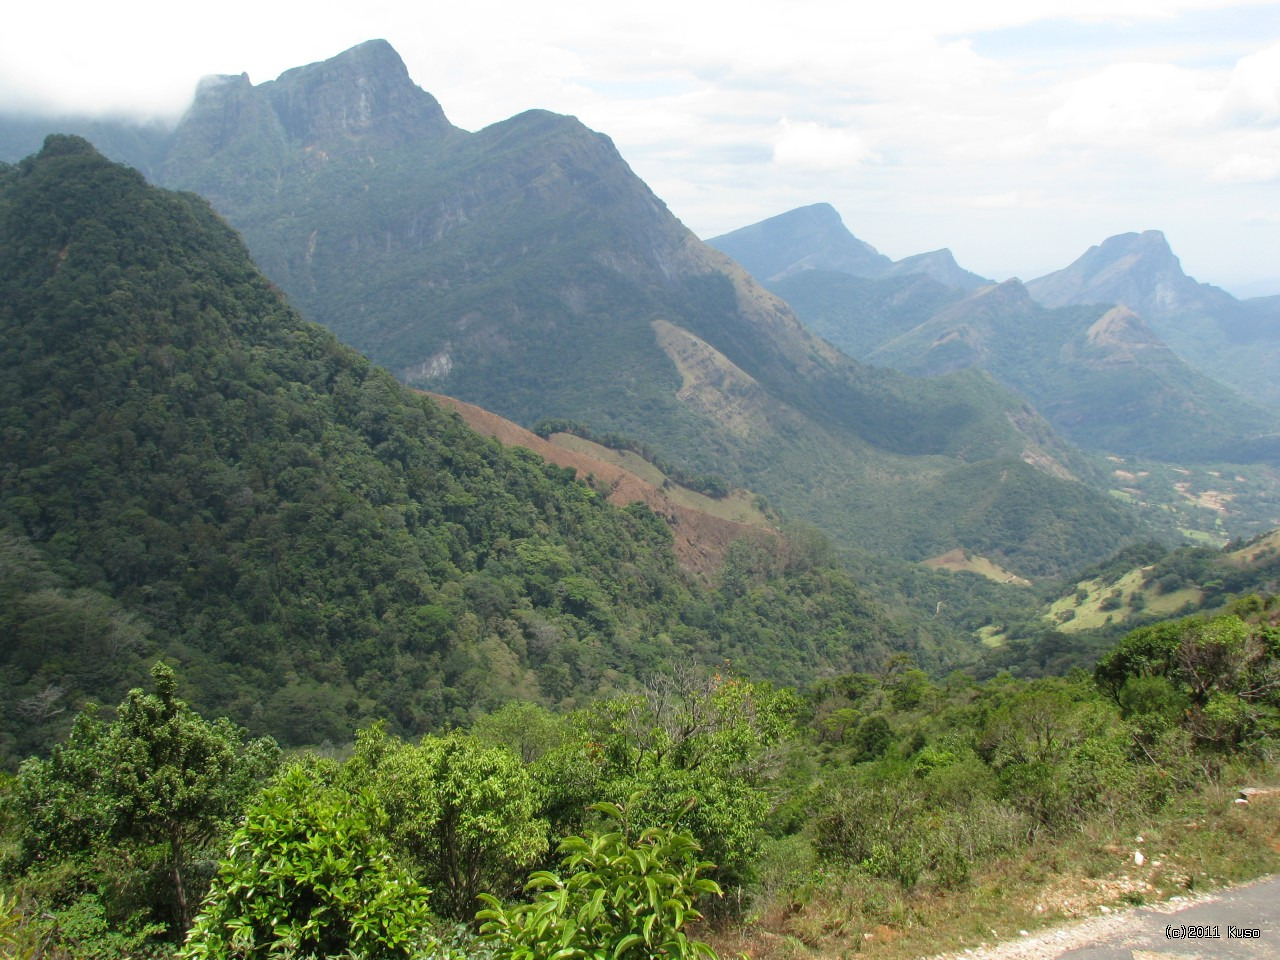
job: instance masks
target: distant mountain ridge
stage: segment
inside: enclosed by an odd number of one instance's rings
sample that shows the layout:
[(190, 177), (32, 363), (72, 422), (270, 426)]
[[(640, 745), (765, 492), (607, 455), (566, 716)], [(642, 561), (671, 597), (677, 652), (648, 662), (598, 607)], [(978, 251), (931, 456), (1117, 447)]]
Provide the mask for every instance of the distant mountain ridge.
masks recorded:
[(1067, 437), (1089, 449), (1172, 460), (1274, 462), (1280, 455), (1273, 415), (1196, 370), (1167, 346), (1152, 318), (1195, 310), (1220, 316), (1236, 301), (1224, 292), (1186, 277), (1162, 234), (1154, 231), (1115, 238), (1088, 253), (1068, 269), (1025, 285), (1016, 280), (967, 287), (946, 281), (947, 270), (908, 274), (912, 258), (890, 266), (886, 258), (853, 257), (845, 252), (874, 250), (849, 234), (833, 208), (816, 204), (740, 229), (713, 241), (770, 277), (768, 283), (815, 332), (858, 359), (928, 378), (974, 368), (985, 370), (1029, 400)]
[(869, 278), (924, 274), (944, 284), (962, 289), (973, 289), (993, 282), (959, 267), (950, 250), (945, 249), (914, 255), (895, 262), (852, 234), (845, 226), (839, 214), (829, 203), (819, 203), (796, 209), (708, 240), (710, 245), (728, 254), (766, 285), (774, 284), (806, 270), (833, 271)]
[(1280, 367), (1280, 296), (1254, 298), (1242, 301), (1219, 288), (1187, 277), (1160, 230), (1117, 235), (1090, 249), (1068, 267), (1027, 283), (1031, 295), (1049, 307), (1090, 303), (1122, 303), (1141, 315), (1180, 357), (1195, 368), (1235, 388), (1245, 396), (1280, 412), (1280, 380), (1275, 374)]
[(1161, 318), (1193, 310), (1210, 311), (1223, 308), (1237, 301), (1220, 288), (1197, 282), (1186, 275), (1161, 230), (1148, 230), (1114, 236), (1091, 248), (1066, 268), (1027, 282), (1026, 287), (1033, 298), (1048, 307), (1084, 304), (1123, 304), (1144, 317)]
[(1067, 437), (1089, 449), (1167, 460), (1250, 462), (1258, 453), (1258, 440), (1275, 433), (1275, 421), (1263, 408), (1250, 404), (1224, 386), (1199, 373), (1178, 358), (1143, 318), (1126, 306), (1071, 306), (1049, 310), (1038, 305), (1021, 282), (1012, 279), (946, 306), (907, 333), (882, 343), (866, 359), (927, 377), (973, 367), (987, 370), (1031, 401)]

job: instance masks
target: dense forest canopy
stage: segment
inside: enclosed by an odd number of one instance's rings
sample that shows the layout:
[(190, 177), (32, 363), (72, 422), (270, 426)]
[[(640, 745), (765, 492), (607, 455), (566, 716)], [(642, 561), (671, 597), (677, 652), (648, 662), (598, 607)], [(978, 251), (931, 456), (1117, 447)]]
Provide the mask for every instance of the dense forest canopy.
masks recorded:
[[(569, 471), (485, 439), (296, 315), (254, 268), (238, 238), (196, 196), (160, 191), (75, 138), (52, 137), (41, 154), (4, 171), (0, 205), (0, 427), (5, 437), (0, 507), (4, 647), (5, 755), (9, 763), (62, 732), (85, 695), (110, 702), (141, 678), (157, 652), (177, 662), (194, 703), (289, 744), (347, 741), (359, 724), (380, 716), (398, 733), (421, 733), (517, 696), (567, 706), (677, 660), (732, 660), (753, 673), (795, 683), (825, 670), (865, 667), (916, 642), (820, 553), (745, 545), (732, 556), (721, 587), (709, 588), (682, 574), (671, 555), (669, 529), (646, 507), (616, 509)], [(925, 661), (961, 655), (934, 646), (920, 652)]]

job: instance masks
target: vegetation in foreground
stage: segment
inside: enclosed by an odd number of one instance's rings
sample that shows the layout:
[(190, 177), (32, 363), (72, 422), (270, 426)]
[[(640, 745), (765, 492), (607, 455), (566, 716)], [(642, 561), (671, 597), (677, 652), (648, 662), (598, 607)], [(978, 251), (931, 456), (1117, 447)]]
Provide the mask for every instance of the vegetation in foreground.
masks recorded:
[(111, 718), (89, 711), (47, 758), (30, 758), (5, 785), (3, 927), (10, 954), (34, 957), (521, 957), (711, 957), (713, 946), (772, 958), (864, 950), (893, 955), (969, 943), (1110, 903), (1136, 903), (1276, 869), (1280, 829), (1266, 810), (1237, 809), (1229, 794), (1245, 780), (1271, 781), (1280, 737), (1280, 607), (1251, 597), (1230, 614), (1165, 623), (1133, 632), (1100, 661), (1094, 675), (1027, 681), (1002, 676), (980, 684), (958, 673), (937, 684), (902, 656), (876, 674), (850, 674), (820, 682), (804, 695), (720, 674), (681, 672), (655, 677), (641, 694), (608, 697), (566, 715), (512, 703), (472, 725), (409, 742), (369, 726), (345, 758), (304, 753), (287, 758), (224, 721), (208, 723), (175, 697), (173, 671), (156, 664), (153, 692), (132, 691)]

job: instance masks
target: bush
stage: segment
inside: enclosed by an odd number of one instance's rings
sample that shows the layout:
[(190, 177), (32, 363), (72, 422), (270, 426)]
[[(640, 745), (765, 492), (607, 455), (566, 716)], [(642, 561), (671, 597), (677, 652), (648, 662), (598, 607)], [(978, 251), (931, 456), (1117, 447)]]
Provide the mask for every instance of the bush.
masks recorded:
[(395, 862), (381, 830), (383, 817), (367, 796), (320, 784), (307, 769), (294, 766), (253, 804), (233, 837), (227, 859), (222, 862), (209, 895), (180, 955), (183, 960), (262, 960), (269, 957), (333, 957), (350, 953), (367, 960), (409, 960), (416, 940), (428, 926), (427, 891), (415, 883)]
[(484, 922), (481, 929), (500, 957), (515, 960), (543, 960), (554, 956), (557, 960), (669, 958), (673, 960), (715, 960), (716, 954), (706, 943), (689, 939), (683, 928), (702, 917), (693, 905), (700, 894), (720, 894), (719, 885), (699, 874), (713, 865), (696, 859), (698, 846), (691, 836), (668, 827), (649, 828), (630, 839), (623, 808), (610, 804), (597, 804), (592, 808), (618, 823), (618, 830), (565, 839), (560, 845), (564, 876), (545, 870), (532, 875), (525, 890), (534, 893), (533, 902), (506, 907), (490, 894), (482, 897), (489, 906), (476, 916)]

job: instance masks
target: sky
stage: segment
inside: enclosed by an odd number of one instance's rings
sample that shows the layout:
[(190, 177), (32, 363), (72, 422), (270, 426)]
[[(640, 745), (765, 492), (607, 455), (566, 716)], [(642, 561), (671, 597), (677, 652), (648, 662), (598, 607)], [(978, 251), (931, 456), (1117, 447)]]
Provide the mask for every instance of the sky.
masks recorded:
[(1030, 279), (1065, 266), (1108, 235), (1162, 229), (1188, 274), (1242, 296), (1280, 293), (1280, 3), (1221, 0), (900, 0), (873, 4), (810, 0), (747, 4), (722, 0), (647, 0), (642, 4), (476, 0), (465, 6), (437, 1), (224, 0), (217, 5), (67, 0), (9, 9), (0, 43), (0, 111), (101, 112), (175, 120), (188, 105), (201, 75), (248, 73), (255, 84), (380, 36), (396, 47), (416, 83), (437, 97), (452, 122), (471, 131), (534, 107), (573, 115), (612, 138), (625, 159), (688, 227), (705, 239), (812, 202), (831, 202), (852, 232), (894, 259), (947, 246), (963, 266), (987, 277)]

